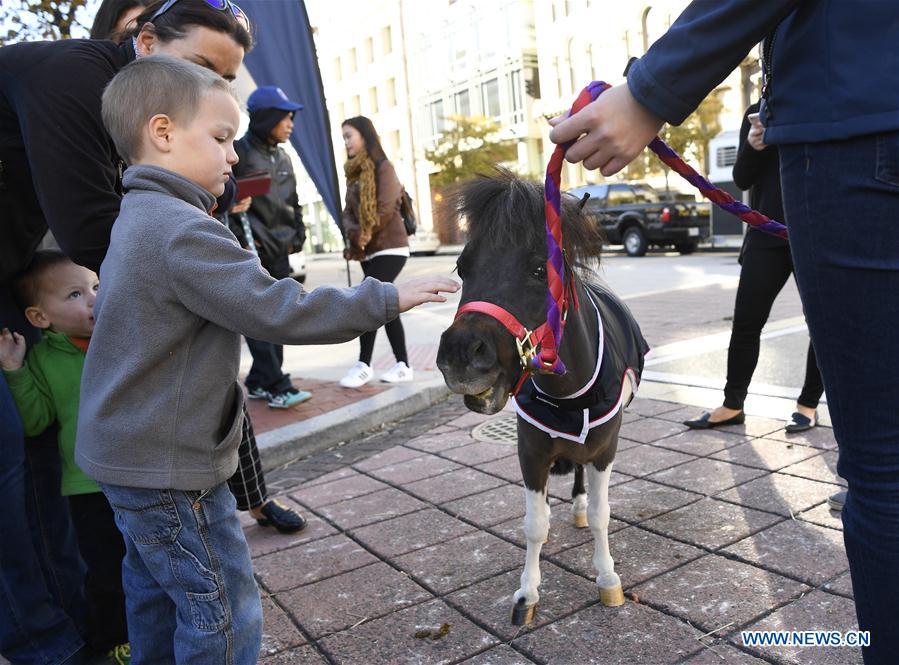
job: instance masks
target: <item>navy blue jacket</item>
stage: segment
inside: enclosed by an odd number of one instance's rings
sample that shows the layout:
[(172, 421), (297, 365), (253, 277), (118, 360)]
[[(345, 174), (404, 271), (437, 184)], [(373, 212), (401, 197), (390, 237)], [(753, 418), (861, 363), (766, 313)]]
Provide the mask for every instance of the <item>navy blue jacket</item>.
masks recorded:
[(774, 31), (768, 97), (763, 113), (766, 144), (786, 144), (838, 140), (899, 129), (899, 0), (694, 0), (665, 34), (628, 71), (628, 85), (635, 98), (655, 114), (673, 124), (680, 124), (713, 88), (722, 81), (755, 45)]

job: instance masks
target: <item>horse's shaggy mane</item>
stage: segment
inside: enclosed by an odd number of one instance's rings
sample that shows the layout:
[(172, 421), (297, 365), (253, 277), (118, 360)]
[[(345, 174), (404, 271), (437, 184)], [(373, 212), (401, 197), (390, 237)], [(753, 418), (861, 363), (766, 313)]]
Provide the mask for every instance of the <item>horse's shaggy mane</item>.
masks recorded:
[[(460, 185), (448, 199), (448, 210), (467, 221), (469, 242), (483, 243), (497, 247), (524, 246), (540, 256), (546, 257), (546, 234), (543, 186), (533, 181), (522, 179), (505, 169), (497, 168), (494, 175), (480, 175)], [(562, 216), (563, 246), (570, 263), (596, 262), (602, 246), (601, 230), (595, 219), (583, 213), (576, 198), (562, 194)]]

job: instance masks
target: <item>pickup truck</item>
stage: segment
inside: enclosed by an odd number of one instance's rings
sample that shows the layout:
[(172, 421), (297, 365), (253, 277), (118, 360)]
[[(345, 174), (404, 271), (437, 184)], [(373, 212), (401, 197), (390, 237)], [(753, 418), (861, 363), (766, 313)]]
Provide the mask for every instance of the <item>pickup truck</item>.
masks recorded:
[(622, 244), (628, 256), (644, 256), (650, 247), (672, 247), (683, 255), (694, 252), (701, 240), (708, 238), (710, 229), (710, 208), (708, 203), (685, 200), (683, 196), (666, 196), (649, 185), (641, 183), (612, 183), (608, 184), (588, 185), (571, 189), (568, 193), (580, 199), (586, 194), (590, 195), (585, 205), (585, 212), (593, 216), (602, 227), (609, 244)]

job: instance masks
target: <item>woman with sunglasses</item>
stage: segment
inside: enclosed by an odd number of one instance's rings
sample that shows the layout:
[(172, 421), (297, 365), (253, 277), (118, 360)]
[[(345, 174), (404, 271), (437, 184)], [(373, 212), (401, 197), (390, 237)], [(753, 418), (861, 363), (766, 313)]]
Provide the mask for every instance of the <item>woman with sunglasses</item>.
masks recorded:
[[(134, 34), (119, 45), (109, 41), (69, 40), (15, 44), (0, 48), (0, 236), (0, 328), (7, 327), (26, 336), (31, 344), (38, 339), (37, 332), (21, 319), (10, 292), (10, 280), (26, 266), (49, 227), (61, 248), (75, 261), (97, 272), (108, 247), (110, 231), (120, 206), (122, 162), (102, 124), (100, 106), (101, 93), (116, 73), (135, 58), (157, 53), (183, 58), (210, 68), (227, 79), (233, 79), (252, 42), (248, 18), (230, 0), (167, 0), (153, 4), (137, 18)], [(0, 653), (12, 662), (73, 663), (89, 662), (96, 656), (87, 652), (77, 627), (84, 607), (80, 594), (83, 577), (65, 504), (59, 494), (59, 465), (55, 434), (26, 442), (6, 381), (0, 376), (0, 503), (5, 507), (0, 545), (0, 583), (8, 592), (0, 595)]]
[[(237, 501), (238, 510), (249, 511), (261, 526), (270, 526), (285, 534), (295, 533), (305, 527), (306, 521), (297, 511), (282, 503), (268, 497), (264, 476), (257, 445), (249, 415), (245, 412), (245, 433), (240, 448), (240, 460), (238, 470), (228, 483)], [(96, 15), (91, 31), (91, 39), (107, 39), (118, 41), (128, 36), (129, 28), (133, 31), (137, 18), (143, 9), (153, 3), (149, 0), (103, 0)], [(226, 210), (228, 206), (226, 201), (220, 199), (218, 210)]]

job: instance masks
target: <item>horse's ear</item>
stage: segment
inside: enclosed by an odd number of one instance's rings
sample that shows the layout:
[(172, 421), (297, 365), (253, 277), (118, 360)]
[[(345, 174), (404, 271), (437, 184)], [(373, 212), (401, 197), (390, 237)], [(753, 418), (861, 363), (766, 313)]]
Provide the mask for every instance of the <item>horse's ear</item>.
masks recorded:
[(580, 201), (579, 200), (578, 206), (579, 210), (583, 210), (590, 196), (589, 192), (586, 192)]

